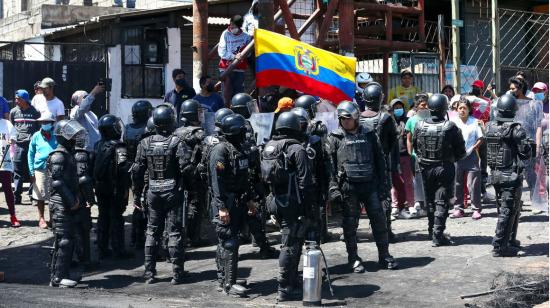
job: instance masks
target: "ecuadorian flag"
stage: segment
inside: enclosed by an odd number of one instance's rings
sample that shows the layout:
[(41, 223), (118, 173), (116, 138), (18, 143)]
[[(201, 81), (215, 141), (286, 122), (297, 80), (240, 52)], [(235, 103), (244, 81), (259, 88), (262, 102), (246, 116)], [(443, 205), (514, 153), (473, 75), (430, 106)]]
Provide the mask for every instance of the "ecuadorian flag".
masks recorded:
[(314, 47), (310, 45), (270, 31), (260, 29), (256, 29), (254, 37), (256, 60), (256, 86), (265, 87), (276, 85), (295, 89), (305, 93), (321, 97), (337, 104), (345, 100), (353, 100), (355, 88), (355, 76), (356, 58), (343, 56)]

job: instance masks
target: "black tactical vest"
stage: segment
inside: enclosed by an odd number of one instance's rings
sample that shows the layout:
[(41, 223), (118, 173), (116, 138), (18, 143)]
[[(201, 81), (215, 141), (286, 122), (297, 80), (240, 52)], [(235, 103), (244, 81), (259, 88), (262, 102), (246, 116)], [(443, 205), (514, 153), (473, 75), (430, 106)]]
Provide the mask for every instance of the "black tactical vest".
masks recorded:
[(417, 154), (420, 163), (424, 163), (426, 164), (444, 162), (442, 161), (454, 162), (454, 156), (450, 144), (450, 140), (445, 140), (448, 131), (455, 125), (449, 121), (445, 121), (438, 123), (428, 123), (424, 121), (420, 121), (415, 129), (419, 131), (416, 136), (417, 140)]
[(128, 124), (125, 129), (124, 140), (127, 146), (128, 159), (132, 162), (134, 162), (137, 151), (137, 148), (144, 135), (146, 132), (146, 125), (139, 127), (132, 124)]
[(179, 137), (173, 136), (152, 135), (154, 136), (149, 137), (145, 143), (145, 153), (147, 160), (147, 167), (149, 178), (149, 190), (154, 193), (170, 191), (176, 188), (178, 184), (179, 167), (178, 160), (176, 153), (179, 141)]
[(499, 125), (497, 121), (493, 121), (488, 123), (486, 131), (487, 153), (487, 163), (490, 168), (494, 170), (503, 170), (512, 169), (516, 166), (517, 154), (517, 146), (513, 138), (513, 133), (514, 127), (518, 126), (518, 123), (510, 122), (504, 122)]
[(373, 146), (368, 139), (368, 129), (364, 127), (360, 126), (359, 130), (357, 134), (348, 134), (344, 133), (337, 151), (338, 170), (344, 172), (348, 182), (368, 182), (373, 180), (374, 176), (374, 167)]

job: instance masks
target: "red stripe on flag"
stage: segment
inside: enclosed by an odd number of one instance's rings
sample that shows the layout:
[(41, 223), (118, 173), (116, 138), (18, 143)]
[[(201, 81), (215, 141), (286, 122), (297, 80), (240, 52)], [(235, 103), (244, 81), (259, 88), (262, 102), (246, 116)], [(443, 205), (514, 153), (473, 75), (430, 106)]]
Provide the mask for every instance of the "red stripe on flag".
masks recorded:
[(350, 101), (353, 99), (339, 89), (331, 85), (320, 82), (312, 78), (282, 70), (265, 70), (256, 73), (256, 87), (267, 87), (276, 85), (290, 88), (312, 95), (321, 97), (330, 101), (337, 105), (342, 101)]

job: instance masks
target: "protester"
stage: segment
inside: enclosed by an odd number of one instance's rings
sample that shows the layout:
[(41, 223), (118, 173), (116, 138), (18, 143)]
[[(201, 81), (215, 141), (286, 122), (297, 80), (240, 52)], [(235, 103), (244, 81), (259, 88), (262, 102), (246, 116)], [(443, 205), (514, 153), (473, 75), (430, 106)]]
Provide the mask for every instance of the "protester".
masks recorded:
[(530, 84), (526, 73), (522, 71), (518, 71), (517, 73), (516, 71), (515, 77), (523, 80), (526, 84), (526, 91), (525, 96), (531, 99), (534, 99), (534, 93), (528, 89)]
[(71, 104), (73, 107), (70, 112), (70, 119), (78, 121), (83, 126), (87, 132), (88, 139), (86, 145), (86, 150), (93, 151), (95, 143), (100, 139), (98, 128), (98, 119), (96, 114), (91, 109), (92, 105), (95, 100), (95, 97), (105, 91), (105, 86), (98, 84), (88, 94), (86, 91), (80, 90), (74, 92), (71, 98)]
[(247, 14), (245, 14), (242, 28), (245, 33), (252, 37), (254, 36), (254, 32), (258, 27), (259, 20), (258, 5), (258, 0), (253, 0), (250, 9)]
[(41, 128), (38, 132), (34, 133), (29, 144), (28, 157), (29, 172), (33, 186), (32, 197), (38, 209), (39, 217), (39, 227), (43, 229), (47, 228), (47, 225), (44, 219), (44, 213), (45, 201), (49, 198), (48, 189), (46, 182), (47, 178), (46, 173), (46, 161), (49, 155), (57, 146), (56, 139), (53, 134), (53, 125), (55, 121), (55, 115), (45, 111), (37, 121), (41, 124)]
[(447, 96), (450, 101), (454, 95), (455, 97), (455, 91), (453, 87), (454, 86), (449, 85), (445, 85), (442, 89), (440, 93), (443, 94)]
[[(410, 218), (408, 208), (414, 208), (413, 176), (411, 165), (411, 157), (407, 150), (407, 134), (405, 127), (408, 119), (404, 110), (404, 104), (402, 100), (398, 98), (391, 101), (390, 106), (390, 112), (395, 121), (398, 135), (398, 142), (392, 151), (392, 168), (395, 164), (398, 170), (392, 170), (392, 216), (396, 218)], [(414, 213), (414, 209), (410, 210)]]
[(409, 70), (403, 70), (401, 73), (401, 84), (389, 90), (387, 101), (390, 102), (396, 98), (406, 98), (405, 106), (405, 112), (408, 112), (414, 105), (415, 99), (415, 95), (420, 92), (420, 89), (413, 85), (413, 73)]
[(548, 92), (548, 88), (546, 84), (542, 82), (538, 82), (533, 86), (532, 91), (534, 93), (533, 97), (534, 99), (539, 101), (543, 101), (547, 92)]
[(490, 116), (490, 108), (491, 100), (483, 96), (483, 91), (485, 88), (485, 83), (481, 80), (475, 80), (472, 84), (472, 89), (469, 95), (474, 97), (467, 97), (470, 99), (471, 105), (473, 109), (472, 116), (477, 119), (483, 121), (483, 123), (489, 122)]
[(428, 99), (428, 95), (425, 93), (420, 93), (415, 97), (417, 98), (414, 115), (408, 119), (405, 125), (405, 129), (407, 136), (407, 149), (412, 159), (412, 164), (414, 195), (415, 205), (409, 208), (409, 213), (411, 218), (422, 216), (425, 205), (424, 191), (422, 179), (415, 153), (413, 147), (412, 135), (417, 122), (426, 119), (431, 115), (427, 105)]
[(13, 171), (12, 155), (9, 147), (15, 144), (16, 136), (16, 131), (12, 125), (8, 120), (2, 118), (0, 121), (0, 156), (1, 154), (0, 163), (0, 180), (9, 212), (12, 228), (20, 227), (20, 223), (16, 217), (15, 210), (14, 196), (11, 185), (12, 181)]
[[(185, 100), (190, 99), (196, 96), (195, 90), (187, 83), (186, 79), (186, 75), (184, 70), (178, 68), (172, 71), (172, 78), (175, 84), (175, 88), (165, 94), (164, 101), (172, 104), (175, 108), (177, 113), (175, 114), (180, 114), (181, 105)], [(179, 119), (176, 120), (179, 121)]]
[(466, 151), (466, 156), (462, 159), (456, 162), (455, 183), (455, 195), (456, 199), (455, 204), (454, 211), (451, 217), (456, 218), (464, 217), (464, 182), (466, 176), (468, 190), (470, 195), (471, 205), (473, 210), (472, 219), (476, 220), (481, 218), (481, 181), (480, 160), (478, 152), (480, 146), (483, 142), (483, 133), (479, 123), (472, 115), (473, 111), (472, 105), (466, 98), (462, 98), (459, 102), (458, 109), (458, 117), (451, 119), (461, 131), (464, 139)]
[(57, 122), (58, 121), (64, 119), (65, 115), (65, 111), (63, 102), (55, 96), (54, 86), (55, 88), (55, 81), (51, 78), (47, 77), (42, 80), (38, 86), (41, 90), (45, 100), (40, 97), (38, 97), (36, 101), (33, 99), (32, 105), (42, 114), (48, 112), (54, 115)]
[(214, 86), (215, 84), (210, 76), (205, 75), (200, 78), (199, 83), (201, 89), (199, 93), (192, 98), (199, 102), (202, 106), (207, 108), (211, 112), (215, 112), (220, 109), (224, 107), (224, 103), (222, 97), (215, 91)]
[(22, 198), (23, 182), (29, 180), (29, 173), (27, 157), (30, 140), (33, 134), (41, 128), (37, 120), (40, 116), (40, 114), (30, 103), (28, 91), (20, 89), (16, 91), (15, 96), (16, 107), (11, 110), (9, 118), (16, 130), (16, 147), (13, 158), (14, 176), (14, 188), (15, 204), (21, 204)]
[(275, 114), (284, 112), (289, 111), (293, 108), (294, 108), (294, 102), (291, 98), (287, 97), (282, 97), (278, 102), (277, 109), (273, 112), (277, 113)]
[[(219, 68), (220, 74), (223, 74), (233, 60), (241, 58), (241, 52), (252, 39), (250, 36), (241, 30), (243, 23), (243, 19), (241, 15), (236, 15), (231, 18), (230, 26), (221, 34), (219, 43), (218, 44), (218, 53), (220, 57)], [(231, 72), (222, 83), (222, 91), (225, 104), (228, 108), (232, 97), (236, 94), (244, 92), (244, 73), (248, 66), (247, 61), (241, 61)]]

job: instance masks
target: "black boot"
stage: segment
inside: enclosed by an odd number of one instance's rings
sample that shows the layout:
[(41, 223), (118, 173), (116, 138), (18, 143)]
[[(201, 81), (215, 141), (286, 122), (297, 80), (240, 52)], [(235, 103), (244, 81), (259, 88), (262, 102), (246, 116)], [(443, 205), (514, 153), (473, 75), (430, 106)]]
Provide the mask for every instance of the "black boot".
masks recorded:
[(225, 289), (228, 295), (231, 295), (241, 297), (246, 297), (247, 295), (248, 289), (243, 286), (236, 283), (237, 279), (238, 263), (238, 250), (226, 250), (225, 267)]

